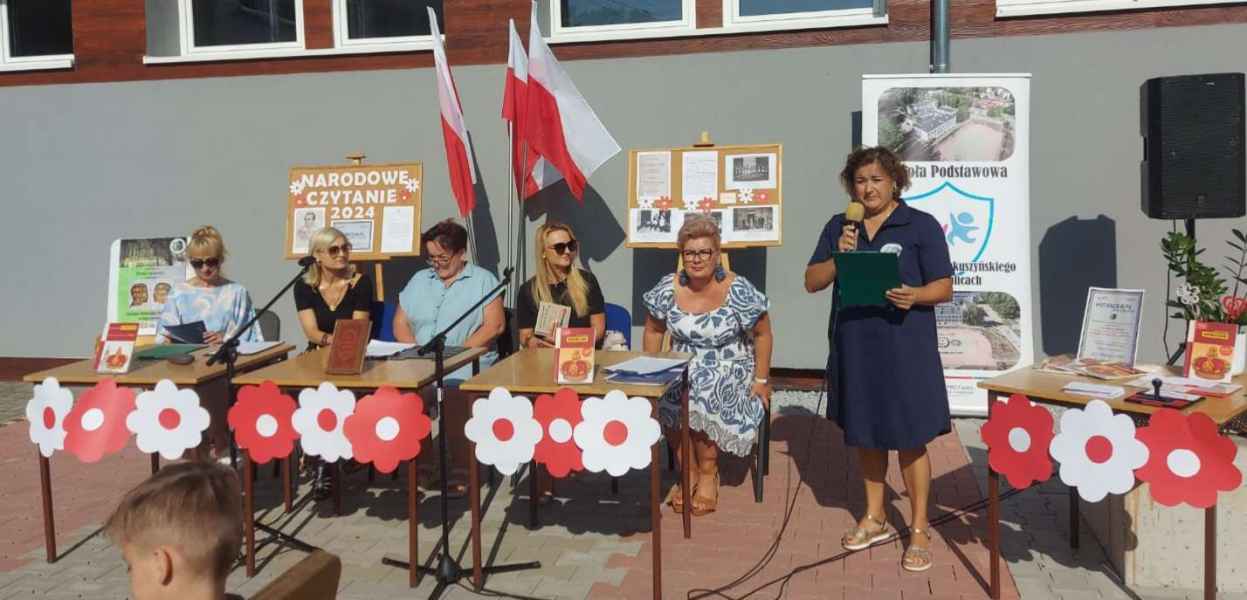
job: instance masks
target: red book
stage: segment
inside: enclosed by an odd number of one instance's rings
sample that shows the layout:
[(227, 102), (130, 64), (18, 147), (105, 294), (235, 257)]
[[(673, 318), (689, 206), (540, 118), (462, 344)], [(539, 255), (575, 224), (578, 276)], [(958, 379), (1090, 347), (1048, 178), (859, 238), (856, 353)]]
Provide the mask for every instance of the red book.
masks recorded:
[(1184, 376), (1192, 379), (1208, 381), (1227, 382), (1231, 381), (1231, 368), (1238, 325), (1226, 323), (1192, 322), (1188, 333), (1184, 371)]
[(95, 359), (96, 371), (102, 373), (124, 373), (128, 372), (133, 356), (139, 329), (139, 323), (108, 323), (101, 343), (97, 345), (97, 353)]
[(591, 328), (557, 328), (556, 333), (556, 359), (555, 363), (557, 384), (587, 384), (592, 383), (594, 376), (595, 331)]
[(345, 375), (356, 375), (362, 373), (366, 350), (369, 341), (371, 324), (369, 319), (339, 319), (335, 323), (332, 341), (329, 347), (325, 370), (326, 374)]

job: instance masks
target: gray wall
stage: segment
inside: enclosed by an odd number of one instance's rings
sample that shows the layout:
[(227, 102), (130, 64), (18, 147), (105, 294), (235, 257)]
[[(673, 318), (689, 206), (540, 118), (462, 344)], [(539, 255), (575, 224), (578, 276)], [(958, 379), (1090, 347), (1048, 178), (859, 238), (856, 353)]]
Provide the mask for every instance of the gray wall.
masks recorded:
[[(284, 283), (293, 266), (281, 259), (285, 174), (290, 165), (340, 163), (351, 150), (363, 149), (371, 162), (423, 160), (426, 170), (424, 224), (452, 215), (432, 73), (418, 70), (0, 88), (0, 254), (5, 260), (0, 319), (0, 356), (85, 356), (105, 317), (106, 251), (113, 238), (187, 233), (197, 224), (212, 223), (221, 228), (232, 256), (225, 269), (261, 303)], [(1087, 284), (1149, 289), (1141, 359), (1160, 358), (1165, 273), (1157, 242), (1170, 223), (1147, 220), (1139, 210), (1138, 85), (1149, 76), (1243, 70), (1244, 24), (1036, 37), (955, 40), (952, 61), (958, 72), (1033, 72), (1032, 219), (1037, 353), (1069, 350)], [(766, 289), (773, 301), (778, 367), (820, 367), (824, 358), (828, 295), (808, 296), (801, 288), (802, 271), (822, 224), (846, 202), (834, 175), (851, 142), (851, 113), (860, 109), (860, 74), (925, 71), (926, 44), (885, 44), (565, 63), (571, 75), (624, 148), (687, 145), (704, 129), (720, 143), (782, 142), (785, 152), (785, 245), (735, 254), (732, 265)], [(621, 154), (598, 171), (584, 210), (565, 197), (542, 197), (525, 207), (528, 232), (548, 213), (572, 221), (587, 243), (585, 254), (609, 298), (644, 318), (637, 296), (673, 266), (673, 253), (624, 249), (626, 159)], [(506, 247), (506, 141), (499, 113), (504, 65), (455, 69), (487, 196), (477, 224), (483, 263), (494, 263)], [(1218, 257), (1230, 222), (1201, 222), (1200, 236)], [(385, 269), (388, 292), (395, 295), (419, 261), (398, 261)], [(302, 344), (290, 298), (279, 304), (285, 339)]]

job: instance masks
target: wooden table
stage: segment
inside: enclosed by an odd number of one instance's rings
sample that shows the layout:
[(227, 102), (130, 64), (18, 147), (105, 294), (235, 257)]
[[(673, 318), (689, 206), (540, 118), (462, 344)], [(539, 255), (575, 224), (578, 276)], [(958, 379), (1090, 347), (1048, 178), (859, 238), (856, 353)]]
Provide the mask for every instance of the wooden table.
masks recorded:
[[(298, 356), (293, 359), (235, 377), (234, 383), (238, 385), (258, 385), (270, 380), (279, 387), (291, 391), (317, 387), (323, 382), (330, 382), (338, 388), (370, 393), (383, 386), (390, 386), (401, 390), (416, 391), (433, 382), (435, 378), (433, 359), (381, 360), (367, 360), (360, 375), (330, 375), (323, 372), (328, 349), (321, 348)], [(418, 578), (418, 561), (417, 469), (415, 459), (408, 461), (409, 554), (408, 558), (409, 586), (416, 587)], [(251, 479), (252, 461), (247, 454), (244, 461), (244, 527), (246, 550), (246, 566), (248, 578), (255, 574), (254, 496)], [(457, 354), (445, 358), (444, 372), (448, 374), (471, 362), (474, 374), (479, 370), (479, 357), (488, 351), (482, 348), (468, 348)], [(340, 464), (336, 462), (333, 471), (335, 513), (340, 514), (342, 509)], [(287, 501), (286, 510), (291, 510), (291, 504)]]
[[(652, 416), (657, 419), (658, 401), (667, 388), (660, 386), (618, 384), (606, 380), (604, 367), (642, 356), (691, 360), (692, 354), (671, 352), (659, 353), (600, 351), (595, 354), (596, 371), (593, 383), (584, 385), (566, 385), (556, 383), (554, 376), (555, 349), (523, 349), (460, 385), (460, 390), (485, 395), (498, 386), (515, 393), (532, 395), (534, 402), (536, 394), (552, 394), (564, 387), (574, 390), (581, 396), (603, 396), (610, 391), (619, 390), (631, 397), (645, 397), (652, 402)], [(650, 481), (650, 501), (653, 554), (653, 598), (662, 598), (661, 573), (661, 539), (659, 497), (661, 474), (658, 448), (666, 441), (661, 437), (651, 448)], [(477, 590), (482, 588), (479, 477), (475, 456), (475, 444), (470, 444), (469, 490), (474, 584)], [(688, 399), (686, 386), (682, 395), (682, 424), (684, 442), (681, 449), (682, 465), (689, 465)], [(533, 460), (529, 466), (530, 478), (530, 521), (536, 526), (537, 497), (537, 464)], [(690, 507), (688, 471), (685, 467), (681, 473), (684, 506)], [(685, 537), (689, 537), (691, 509), (683, 512)]]
[[(152, 388), (161, 380), (169, 380), (179, 387), (194, 387), (199, 394), (199, 389), (215, 383), (226, 376), (226, 365), (221, 362), (208, 367), (206, 358), (212, 354), (211, 349), (205, 348), (194, 352), (194, 362), (189, 365), (176, 365), (163, 360), (133, 360), (129, 373), (119, 374), (104, 374), (96, 372), (93, 359), (85, 359), (55, 368), (27, 374), (22, 378), (25, 382), (37, 384), (49, 377), (56, 378), (60, 384), (93, 386), (102, 380), (111, 378), (120, 385), (143, 388)], [(42, 504), (45, 533), (45, 549), (47, 562), (54, 562), (56, 558), (55, 530), (49, 459), (39, 454)], [(285, 358), (294, 347), (290, 344), (280, 343), (275, 346), (259, 353), (239, 356), (235, 366), (237, 370), (253, 369)], [(152, 453), (150, 457), (153, 475), (159, 468), (159, 453)]]
[[(1084, 408), (1092, 399), (1062, 391), (1068, 382), (1080, 380), (1102, 384), (1106, 382), (1080, 376), (1045, 372), (1026, 367), (980, 382), (978, 386), (988, 391), (989, 419), (997, 400), (1004, 396), (1020, 393), (1034, 402), (1074, 408)], [(1222, 428), (1229, 422), (1247, 412), (1247, 375), (1234, 378), (1234, 382), (1246, 387), (1231, 396), (1220, 398), (1205, 398), (1181, 410), (1185, 414), (1200, 413), (1206, 415)], [(991, 598), (996, 599), (1000, 597), (999, 475), (989, 467), (989, 504), (990, 586)], [(1205, 600), (1216, 600), (1216, 506), (1205, 509)], [(1122, 397), (1105, 402), (1116, 412), (1145, 417), (1161, 409), (1157, 407), (1127, 402), (1124, 400), (1139, 391), (1151, 391), (1144, 388), (1122, 385), (1127, 391)], [(1077, 548), (1079, 535), (1079, 496), (1072, 486), (1069, 490), (1071, 547)], [(1180, 371), (1172, 370), (1164, 375), (1180, 375)]]

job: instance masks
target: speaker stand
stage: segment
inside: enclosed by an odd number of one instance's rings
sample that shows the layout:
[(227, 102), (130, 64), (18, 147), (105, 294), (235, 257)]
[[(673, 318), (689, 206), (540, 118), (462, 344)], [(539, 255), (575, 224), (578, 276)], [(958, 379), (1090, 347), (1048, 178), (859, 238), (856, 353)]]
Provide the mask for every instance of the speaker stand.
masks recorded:
[[(1183, 341), (1180, 342), (1176, 350), (1168, 359), (1167, 366), (1174, 366), (1177, 362), (1185, 353), (1187, 345), (1186, 341), (1186, 331), (1183, 334)], [(1184, 220), (1187, 235), (1194, 243), (1196, 240), (1196, 219), (1192, 218), (1188, 218)]]

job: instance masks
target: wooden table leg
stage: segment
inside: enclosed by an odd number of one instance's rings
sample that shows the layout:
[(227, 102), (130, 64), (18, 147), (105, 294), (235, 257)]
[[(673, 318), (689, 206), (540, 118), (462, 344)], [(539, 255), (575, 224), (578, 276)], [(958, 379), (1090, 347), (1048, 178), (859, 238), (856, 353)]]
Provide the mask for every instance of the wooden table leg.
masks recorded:
[(539, 516), (538, 512), (539, 496), (539, 472), (537, 462), (534, 460), (529, 462), (529, 468), (530, 478), (529, 483), (530, 505), (530, 529), (536, 529), (539, 525)]
[(661, 516), (659, 500), (659, 490), (661, 483), (658, 445), (666, 443), (661, 439), (651, 447), (650, 484), (650, 503), (653, 555), (652, 568), (652, 595), (655, 600), (661, 600), (662, 596), (661, 527)]
[(293, 455), (280, 459), (283, 493), (283, 499), (285, 512), (290, 513), (293, 509), (291, 464)]
[(418, 526), (419, 528), (417, 477), (417, 461), (413, 458), (407, 461), (408, 469), (408, 509), (409, 531), (409, 551), (408, 555), (409, 587), (414, 588), (418, 585), (418, 566), (419, 562), (418, 547)]
[(691, 445), (689, 418), (689, 373), (687, 366), (684, 373), (683, 386), (681, 394), (681, 441), (680, 445), (681, 465), (680, 471), (682, 500), (683, 504), (682, 519), (683, 531), (685, 540), (691, 538), (691, 517), (692, 509), (690, 485)]
[(1078, 493), (1076, 487), (1068, 487), (1067, 489), (1069, 500), (1069, 509), (1070, 521), (1069, 525), (1070, 535), (1070, 547), (1078, 550), (1080, 542), (1080, 505)]
[(469, 476), (469, 505), (471, 513), (470, 532), (472, 547), (473, 564), (472, 569), (473, 586), (476, 591), (481, 591), (483, 583), (482, 549), (480, 535), (480, 524), (481, 520), (479, 467), (475, 455), (475, 444), (469, 442), (468, 462)]
[(1204, 576), (1204, 600), (1216, 600), (1217, 590), (1216, 555), (1216, 505), (1205, 508), (1205, 530), (1204, 535), (1205, 539)]
[(150, 455), (151, 470), (151, 474), (154, 475), (159, 471), (160, 465), (160, 457), (158, 453), (154, 452)]
[(52, 491), (50, 477), (50, 461), (40, 453), (39, 456), (42, 508), (45, 536), (45, 546), (46, 562), (51, 563), (57, 559)]
[(254, 577), (256, 571), (255, 562), (254, 491), (254, 465), (249, 453), (248, 451), (243, 450), (243, 498), (244, 528), (246, 551), (246, 577)]

